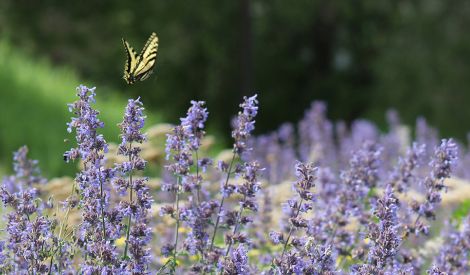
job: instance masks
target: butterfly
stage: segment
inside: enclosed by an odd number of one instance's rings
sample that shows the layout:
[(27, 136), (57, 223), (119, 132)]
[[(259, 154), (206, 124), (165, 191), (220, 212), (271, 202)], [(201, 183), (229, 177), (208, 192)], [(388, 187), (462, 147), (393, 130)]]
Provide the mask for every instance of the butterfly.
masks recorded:
[(154, 66), (155, 66), (158, 47), (158, 38), (156, 34), (152, 33), (145, 45), (139, 56), (124, 38), (122, 40), (124, 46), (127, 54), (127, 60), (125, 66), (123, 79), (129, 84), (132, 84), (139, 80), (142, 81), (148, 78), (153, 71)]

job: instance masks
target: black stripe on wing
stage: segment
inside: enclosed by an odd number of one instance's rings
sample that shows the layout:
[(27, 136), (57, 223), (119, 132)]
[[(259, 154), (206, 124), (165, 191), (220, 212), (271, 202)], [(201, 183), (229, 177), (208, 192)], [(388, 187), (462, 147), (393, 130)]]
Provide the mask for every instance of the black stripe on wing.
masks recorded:
[(130, 51), (133, 49), (131, 48), (130, 50), (127, 42), (124, 38), (122, 38), (122, 42), (125, 49), (127, 55), (127, 59), (125, 65), (125, 69), (124, 71), (128, 74), (130, 73), (131, 61), (131, 55)]
[[(139, 56), (142, 61), (142, 58), (147, 58), (152, 54), (157, 52), (158, 48), (158, 38), (156, 34), (156, 33), (153, 32), (147, 41), (141, 52)], [(149, 49), (150, 45), (151, 46), (153, 47), (150, 49), (150, 52), (146, 53)]]

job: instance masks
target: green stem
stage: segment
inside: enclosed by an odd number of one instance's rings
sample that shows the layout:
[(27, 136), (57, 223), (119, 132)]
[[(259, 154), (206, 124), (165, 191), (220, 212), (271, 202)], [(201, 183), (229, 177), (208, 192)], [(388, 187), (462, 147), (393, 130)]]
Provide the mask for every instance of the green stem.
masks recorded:
[(175, 201), (176, 205), (176, 217), (175, 234), (175, 238), (173, 256), (173, 271), (174, 273), (176, 266), (177, 262), (177, 249), (179, 233), (179, 224), (180, 219), (179, 212), (179, 183), (180, 179), (178, 176), (177, 183), (177, 188)]
[(105, 223), (104, 206), (104, 202), (103, 187), (103, 183), (101, 179), (101, 177), (99, 174), (100, 188), (100, 196), (101, 214), (101, 218), (103, 234), (103, 238), (106, 243), (107, 240)]
[[(195, 153), (196, 157), (196, 178), (199, 182), (199, 165), (198, 152), (196, 149)], [(197, 199), (197, 205), (201, 204), (200, 203), (200, 191), (201, 187), (199, 184), (197, 187), (196, 185)]]
[[(128, 221), (126, 233), (126, 240), (125, 245), (124, 254), (123, 258), (126, 259), (127, 257), (127, 255), (129, 240), (131, 226), (132, 216), (132, 211), (129, 216)], [(133, 180), (133, 175), (132, 171), (130, 171), (129, 176), (129, 185), (130, 187), (129, 202), (131, 206), (133, 202), (133, 186), (132, 188)], [(132, 143), (130, 143), (129, 146), (129, 160), (130, 164), (132, 162), (132, 158), (130, 153), (132, 148)]]
[[(286, 239), (281, 256), (281, 262), (282, 262), (284, 255), (286, 251), (286, 249), (290, 239), (293, 232), (293, 224), (291, 224), (287, 239)], [(301, 199), (299, 205), (299, 206), (295, 215), (294, 218), (297, 218), (298, 214), (299, 216), (300, 211), (303, 201), (303, 199)]]
[[(237, 218), (236, 222), (234, 226), (233, 233), (234, 236), (237, 231), (243, 212), (244, 208), (242, 207), (241, 207), (237, 216)], [(228, 256), (229, 253), (233, 244), (233, 242), (231, 239), (230, 241), (226, 251), (225, 256)], [(246, 198), (246, 195), (244, 195), (243, 202)]]
[[(124, 258), (128, 257), (127, 256), (128, 247), (129, 241), (130, 231), (132, 218), (132, 214), (131, 213), (128, 219), (127, 229), (126, 236), (126, 240), (124, 252)], [(130, 202), (132, 205), (133, 195), (133, 190), (131, 186), (130, 193)], [(131, 182), (132, 180), (132, 175), (130, 178)]]
[(156, 273), (157, 275), (160, 274), (161, 274), (161, 273), (170, 262), (169, 260), (167, 261), (166, 262), (166, 263), (160, 267), (160, 268)]
[[(213, 249), (214, 242), (217, 231), (220, 221), (220, 213), (221, 213), (225, 198), (222, 193), (222, 196), (219, 207), (217, 215), (216, 223), (215, 224), (214, 231), (212, 237), (209, 251), (212, 251)], [(226, 180), (224, 184), (224, 188), (227, 186), (231, 172), (232, 168), (236, 155), (236, 154), (234, 151), (229, 167), (227, 174)]]

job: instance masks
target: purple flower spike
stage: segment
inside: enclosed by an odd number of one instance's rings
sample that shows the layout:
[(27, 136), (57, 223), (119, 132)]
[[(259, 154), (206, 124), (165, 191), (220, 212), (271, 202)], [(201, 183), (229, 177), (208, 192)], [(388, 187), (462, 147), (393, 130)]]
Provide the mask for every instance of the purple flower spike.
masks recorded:
[(181, 119), (181, 125), (187, 136), (188, 137), (191, 150), (195, 151), (198, 150), (201, 144), (201, 140), (205, 133), (204, 131), (205, 123), (208, 117), (208, 113), (206, 108), (204, 108), (205, 101), (191, 101), (192, 106), (188, 109), (187, 116)]
[(238, 116), (235, 121), (235, 126), (232, 132), (232, 137), (235, 141), (234, 146), (234, 152), (240, 155), (247, 149), (247, 140), (250, 136), (255, 127), (255, 123), (254, 118), (256, 117), (258, 110), (258, 100), (256, 99), (257, 95), (250, 97), (244, 97), (244, 102), (239, 106), (243, 109), (238, 114)]
[(115, 166), (115, 171), (119, 173), (119, 177), (114, 178), (114, 183), (117, 189), (120, 194), (129, 195), (129, 200), (125, 199), (121, 200), (115, 211), (120, 220), (127, 217), (127, 226), (125, 234), (126, 238), (123, 261), (120, 264), (120, 268), (129, 271), (133, 274), (146, 274), (148, 265), (150, 262), (150, 248), (146, 247), (150, 243), (151, 230), (148, 226), (148, 212), (153, 201), (149, 188), (146, 184), (148, 178), (141, 178), (135, 177), (134, 173), (145, 168), (146, 162), (141, 158), (140, 154), (141, 148), (136, 145), (145, 141), (145, 136), (141, 131), (145, 123), (144, 109), (139, 98), (135, 100), (130, 99), (126, 107), (123, 121), (120, 125), (122, 142), (119, 146), (118, 154), (125, 156), (128, 160)]

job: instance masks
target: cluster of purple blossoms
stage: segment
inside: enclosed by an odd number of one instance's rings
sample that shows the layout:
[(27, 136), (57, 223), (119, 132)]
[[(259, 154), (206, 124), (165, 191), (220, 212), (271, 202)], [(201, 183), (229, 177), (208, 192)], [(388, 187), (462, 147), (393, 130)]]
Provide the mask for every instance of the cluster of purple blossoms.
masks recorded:
[[(369, 230), (371, 220), (377, 219), (374, 214), (367, 211), (370, 204), (375, 205), (379, 199), (377, 193), (391, 185), (393, 193), (406, 193), (410, 190), (419, 192), (424, 187), (427, 194), (423, 203), (411, 203), (404, 201), (394, 207), (397, 218), (394, 226), (389, 231), (390, 244), (407, 241), (407, 236), (414, 224), (420, 225), (420, 218), (426, 217), (426, 215), (408, 211), (411, 207), (426, 205), (435, 208), (439, 201), (429, 200), (441, 191), (440, 184), (448, 177), (457, 157), (456, 146), (443, 139), (443, 145), (434, 147), (437, 142), (437, 132), (425, 124), (422, 119), (418, 121), (421, 133), (418, 133), (420, 143), (415, 143), (406, 151), (407, 138), (403, 139), (403, 131), (396, 113), (390, 112), (388, 116), (391, 132), (382, 136), (374, 125), (366, 121), (353, 122), (350, 132), (344, 123), (337, 123), (336, 130), (337, 145), (329, 141), (321, 145), (325, 157), (333, 159), (333, 163), (328, 163), (323, 159), (315, 163), (319, 164), (317, 191), (319, 195), (313, 206), (316, 210), (309, 221), (307, 235), (315, 237), (317, 247), (331, 247), (330, 257), (338, 257), (337, 261), (346, 262), (345, 257), (351, 257), (356, 261), (365, 261), (361, 265), (364, 271), (375, 266), (368, 262), (367, 251), (375, 247), (362, 241), (363, 232)], [(386, 266), (387, 272), (417, 272), (424, 261), (405, 245), (399, 245), (395, 249)], [(325, 125), (331, 124), (321, 113), (326, 111), (317, 105), (317, 116), (310, 115), (310, 124), (304, 123), (312, 131), (318, 132), (307, 134), (298, 141), (304, 144), (315, 144), (326, 131), (320, 132), (313, 127), (315, 121), (327, 120), (321, 123)], [(279, 143), (266, 143), (263, 151), (255, 149), (251, 159), (263, 159)], [(315, 155), (307, 146), (299, 146), (299, 148), (292, 147), (305, 156)], [(284, 242), (285, 236), (277, 231), (270, 234), (275, 243)], [(369, 236), (366, 241), (374, 243)], [(309, 121), (307, 114), (304, 121)], [(438, 150), (441, 157), (436, 157)], [(428, 165), (426, 159), (432, 160)], [(343, 168), (349, 163), (348, 169)], [(303, 133), (309, 132), (302, 129)], [(436, 175), (440, 175), (436, 181)]]
[(69, 106), (69, 110), (75, 114), (68, 126), (69, 133), (75, 128), (77, 147), (68, 151), (63, 155), (66, 161), (74, 160), (80, 158), (83, 163), (83, 168), (77, 175), (75, 180), (78, 184), (78, 191), (81, 198), (79, 205), (82, 209), (82, 217), (83, 221), (80, 227), (78, 243), (82, 248), (85, 258), (81, 267), (83, 273), (111, 273), (119, 270), (120, 263), (113, 240), (117, 239), (121, 230), (122, 213), (112, 210), (109, 205), (111, 180), (114, 176), (114, 170), (105, 166), (104, 154), (107, 150), (107, 144), (104, 137), (96, 131), (104, 127), (104, 123), (99, 120), (98, 116), (99, 112), (90, 105), (95, 102), (95, 89), (81, 86), (77, 88), (79, 100)]
[[(297, 179), (293, 185), (294, 190), (297, 194), (297, 198), (288, 200), (284, 209), (289, 218), (289, 223), (286, 238), (283, 233), (274, 231), (270, 232), (271, 241), (275, 244), (282, 244), (283, 248), (280, 256), (273, 258), (273, 267), (276, 272), (280, 272), (281, 274), (302, 273), (315, 270), (323, 261), (319, 261), (315, 256), (322, 254), (319, 250), (319, 247), (312, 246), (305, 237), (298, 237), (294, 234), (296, 231), (308, 229), (308, 221), (304, 216), (313, 209), (314, 195), (311, 191), (315, 186), (317, 168), (311, 163), (306, 164), (298, 161), (295, 166), (296, 175)], [(309, 257), (314, 256), (314, 259)]]
[(248, 261), (248, 254), (247, 256), (248, 251), (244, 245), (239, 245), (237, 248), (230, 252), (230, 255), (224, 260), (223, 264), (221, 264), (220, 268), (223, 269), (223, 274), (251, 274), (251, 270)]
[(53, 272), (55, 267), (46, 260), (53, 257), (56, 251), (57, 241), (52, 234), (55, 226), (53, 220), (44, 215), (42, 211), (44, 207), (39, 198), (37, 189), (32, 186), (35, 184), (47, 182), (41, 175), (36, 161), (27, 158), (28, 148), (24, 146), (14, 153), (14, 164), (13, 169), (15, 174), (4, 179), (2, 187), (0, 187), (0, 197), (5, 207), (9, 207), (12, 209), (7, 215), (6, 227), (7, 239), (5, 248), (5, 242), (1, 242), (1, 272), (6, 273), (20, 273), (27, 272), (31, 274)]
[(310, 109), (305, 114), (304, 118), (299, 123), (299, 148), (300, 156), (303, 161), (313, 161), (317, 166), (321, 163), (331, 165), (334, 160), (332, 157), (334, 150), (333, 128), (333, 124), (327, 119), (326, 114), (327, 109), (325, 103), (321, 102), (313, 102)]
[[(191, 101), (191, 107), (188, 109), (187, 116), (181, 119), (181, 124), (173, 128), (173, 132), (167, 136), (166, 151), (168, 160), (172, 156), (172, 161), (166, 166), (167, 170), (174, 174), (177, 180), (173, 182), (165, 183), (162, 189), (165, 191), (169, 191), (175, 194), (175, 202), (173, 206), (169, 205), (163, 207), (160, 212), (164, 214), (172, 216), (176, 221), (175, 236), (175, 240), (173, 244), (166, 244), (162, 249), (162, 254), (168, 256), (173, 255), (169, 265), (170, 271), (175, 272), (179, 238), (179, 232), (180, 222), (183, 222), (190, 230), (185, 239), (182, 247), (192, 255), (199, 255), (202, 260), (192, 266), (191, 271), (198, 272), (208, 269), (207, 263), (203, 259), (207, 258), (207, 250), (209, 239), (208, 229), (213, 215), (218, 207), (218, 202), (203, 198), (202, 183), (203, 179), (202, 175), (212, 163), (212, 160), (208, 158), (199, 158), (199, 149), (205, 134), (204, 128), (208, 113), (203, 101)], [(189, 202), (185, 206), (180, 206), (181, 197), (186, 194)], [(191, 173), (191, 168), (195, 166), (195, 173)]]
[(445, 238), (445, 241), (433, 263), (433, 268), (427, 273), (432, 274), (468, 274), (470, 270), (469, 258), (470, 254), (470, 214), (463, 220), (461, 232), (455, 229), (450, 231)]
[(399, 157), (398, 164), (392, 173), (390, 179), (390, 183), (396, 192), (400, 193), (404, 193), (410, 188), (411, 184), (416, 178), (415, 171), (421, 164), (421, 160), (424, 154), (426, 145), (418, 145), (417, 143), (413, 143), (411, 148), (408, 148), (407, 152), (405, 157)]
[(348, 213), (353, 216), (360, 217), (364, 212), (364, 206), (362, 202), (372, 188), (376, 187), (379, 181), (379, 170), (381, 162), (380, 155), (381, 157), (382, 148), (376, 144), (371, 142), (365, 142), (352, 156), (349, 162), (349, 169), (341, 173), (341, 178), (346, 188), (340, 194), (340, 199)]
[(9, 192), (14, 192), (33, 187), (33, 184), (43, 184), (47, 182), (47, 180), (41, 176), (41, 172), (39, 168), (37, 160), (31, 160), (27, 158), (28, 150), (27, 146), (24, 146), (14, 153), (13, 160), (13, 170), (15, 174), (11, 176), (3, 178), (3, 184)]
[(433, 220), (435, 217), (436, 206), (441, 202), (441, 193), (446, 187), (443, 181), (451, 176), (452, 168), (457, 160), (458, 150), (456, 143), (454, 143), (452, 139), (443, 139), (440, 145), (435, 148), (434, 154), (429, 164), (431, 170), (429, 175), (424, 178), (423, 185), (425, 189), (425, 200), (422, 204), (416, 201), (412, 202), (411, 207), (412, 211), (416, 213), (417, 217), (413, 224), (410, 224), (407, 228), (411, 234), (413, 232), (417, 234), (422, 233), (426, 235), (429, 233), (429, 225), (421, 221), (422, 217)]
[(225, 236), (225, 241), (227, 245), (225, 256), (229, 255), (232, 246), (237, 243), (243, 244), (250, 242), (245, 234), (239, 232), (241, 227), (253, 222), (252, 217), (245, 215), (246, 211), (258, 212), (258, 204), (255, 198), (260, 188), (260, 182), (258, 181), (259, 173), (262, 169), (257, 162), (251, 162), (249, 163), (244, 163), (241, 169), (241, 175), (243, 182), (235, 188), (236, 192), (243, 197), (239, 202), (239, 211), (229, 211), (225, 214), (224, 223), (227, 228), (232, 228), (232, 232), (226, 233)]
[(373, 214), (379, 221), (378, 223), (370, 222), (367, 227), (367, 236), (371, 242), (367, 258), (366, 263), (353, 267), (353, 271), (359, 274), (376, 274), (385, 269), (392, 263), (393, 258), (397, 255), (399, 246), (401, 245), (401, 239), (399, 235), (399, 224), (397, 212), (398, 206), (398, 201), (393, 192), (391, 185), (388, 185), (385, 190), (384, 195), (374, 203)]
[(232, 137), (235, 141), (233, 147), (235, 154), (242, 155), (246, 151), (247, 147), (247, 141), (255, 127), (255, 123), (254, 119), (258, 112), (258, 104), (257, 95), (250, 97), (244, 97), (244, 102), (239, 106), (242, 108), (234, 122), (234, 128), (232, 132)]
[[(78, 272), (85, 274), (205, 274), (420, 274), (427, 270), (428, 274), (465, 274), (469, 273), (470, 219), (468, 215), (461, 221), (455, 218), (441, 232), (444, 242), (437, 254), (422, 252), (435, 217), (449, 178), (457, 171), (463, 177), (468, 174), (457, 158), (470, 159), (470, 149), (458, 151), (456, 142), (450, 139), (438, 140), (437, 132), (419, 118), (417, 125), (417, 142), (410, 142), (404, 137), (398, 114), (392, 111), (386, 115), (391, 130), (383, 135), (372, 123), (363, 120), (353, 121), (350, 128), (343, 122), (333, 123), (326, 118), (326, 104), (315, 102), (298, 125), (297, 134), (292, 124), (285, 124), (273, 133), (257, 137), (252, 136), (258, 111), (257, 96), (245, 97), (238, 115), (234, 120), (232, 158), (230, 162), (220, 161), (215, 168), (202, 145), (208, 113), (204, 101), (192, 101), (187, 113), (167, 136), (166, 151), (168, 163), (165, 167), (173, 177), (162, 182), (162, 200), (171, 203), (160, 208), (160, 214), (172, 216), (175, 226), (163, 231), (159, 224), (154, 228), (149, 214), (154, 201), (143, 173), (148, 163), (141, 157), (142, 145), (148, 139), (142, 132), (145, 122), (144, 108), (140, 98), (129, 100), (121, 124), (121, 141), (117, 152), (125, 160), (113, 165), (106, 163), (107, 142), (98, 132), (105, 125), (98, 118), (99, 112), (93, 108), (95, 90), (80, 85), (77, 90), (79, 99), (68, 107), (74, 116), (68, 126), (68, 132), (76, 131), (77, 146), (63, 154), (66, 161), (81, 160), (81, 170), (76, 176), (70, 197), (65, 201), (66, 215), (61, 222), (48, 217), (55, 211), (51, 200), (45, 200), (45, 193), (39, 191), (46, 181), (41, 175), (36, 161), (27, 160), (27, 148), (23, 147), (14, 155), (13, 176), (5, 177), (0, 192), (0, 197), (8, 211), (5, 223), (5, 240), (0, 242), (0, 272), (24, 274), (70, 274)], [(76, 207), (83, 221), (72, 227), (68, 221), (69, 210)], [(293, 180), (293, 198), (286, 199), (281, 188)], [(161, 255), (150, 244), (154, 229), (158, 233)], [(286, 222), (277, 214), (281, 208), (287, 216)], [(421, 201), (415, 193), (425, 194)], [(221, 188), (215, 186), (220, 180)]]
[[(194, 190), (199, 190), (201, 179), (199, 174), (199, 170), (204, 170), (207, 166), (211, 164), (210, 160), (206, 158), (199, 159), (197, 153), (205, 133), (204, 129), (208, 114), (207, 110), (203, 107), (205, 103), (202, 101), (191, 101), (192, 106), (189, 109), (186, 117), (180, 119), (182, 123), (174, 127), (171, 134), (167, 134), (166, 149), (166, 159), (168, 160), (172, 157), (171, 162), (166, 167), (167, 170), (177, 176), (184, 191), (188, 192)], [(163, 186), (164, 191), (171, 191), (176, 192), (180, 188), (173, 183), (167, 183)], [(197, 172), (195, 177), (190, 177), (190, 168), (196, 163)], [(196, 160), (194, 160), (193, 153), (196, 155)]]
[[(247, 235), (238, 232), (240, 225), (245, 225), (253, 221), (248, 217), (243, 215), (243, 211), (248, 209), (252, 211), (257, 211), (258, 207), (253, 199), (259, 190), (258, 173), (261, 169), (257, 161), (248, 163), (243, 161), (235, 165), (237, 157), (242, 160), (243, 156), (253, 150), (248, 146), (248, 141), (255, 127), (255, 120), (258, 110), (258, 104), (257, 95), (250, 97), (244, 97), (244, 100), (240, 107), (242, 109), (234, 120), (232, 134), (234, 141), (232, 158), (229, 164), (219, 160), (218, 166), (219, 170), (226, 175), (221, 183), (221, 198), (216, 215), (216, 219), (212, 235), (209, 251), (213, 264), (217, 264), (222, 272), (227, 272), (226, 268), (231, 262), (230, 258), (235, 254), (230, 253), (233, 244), (238, 243), (243, 244), (248, 242)], [(219, 227), (222, 224), (228, 230), (232, 229), (232, 232), (225, 235), (225, 241), (227, 246), (224, 253), (221, 248), (215, 246), (215, 240)], [(230, 211), (228, 207), (223, 208), (225, 201), (235, 193), (241, 194), (242, 198), (239, 202), (240, 209)], [(243, 178), (244, 182), (240, 186), (230, 183), (230, 176), (233, 174)], [(226, 255), (223, 259), (220, 256)]]
[(119, 213), (119, 219), (127, 218), (127, 224), (125, 228), (125, 236), (126, 240), (122, 262), (120, 266), (123, 272), (131, 274), (146, 274), (150, 260), (150, 249), (145, 246), (149, 244), (151, 237), (151, 231), (148, 225), (148, 212), (151, 207), (153, 200), (149, 189), (146, 185), (147, 178), (136, 177), (135, 173), (145, 169), (146, 163), (140, 156), (141, 148), (137, 145), (144, 142), (146, 138), (141, 132), (145, 122), (144, 109), (139, 98), (135, 100), (130, 99), (126, 107), (123, 121), (119, 126), (121, 129), (121, 143), (118, 149), (118, 154), (125, 156), (128, 160), (116, 165), (115, 170), (119, 175), (113, 179), (118, 192), (122, 195), (127, 195), (129, 200), (121, 200), (118, 205), (115, 213)]
[(193, 151), (197, 151), (201, 145), (201, 141), (205, 134), (204, 127), (205, 129), (205, 123), (208, 117), (208, 113), (206, 108), (204, 108), (204, 101), (191, 101), (192, 106), (188, 109), (187, 116), (181, 119), (181, 125), (186, 134), (188, 138), (190, 149)]
[(252, 150), (248, 156), (249, 161), (258, 161), (263, 169), (263, 177), (269, 182), (273, 184), (278, 184), (294, 175), (291, 165), (297, 158), (294, 146), (295, 140), (295, 133), (293, 125), (289, 123), (285, 123), (278, 128), (278, 130), (272, 133), (250, 138), (248, 145)]

